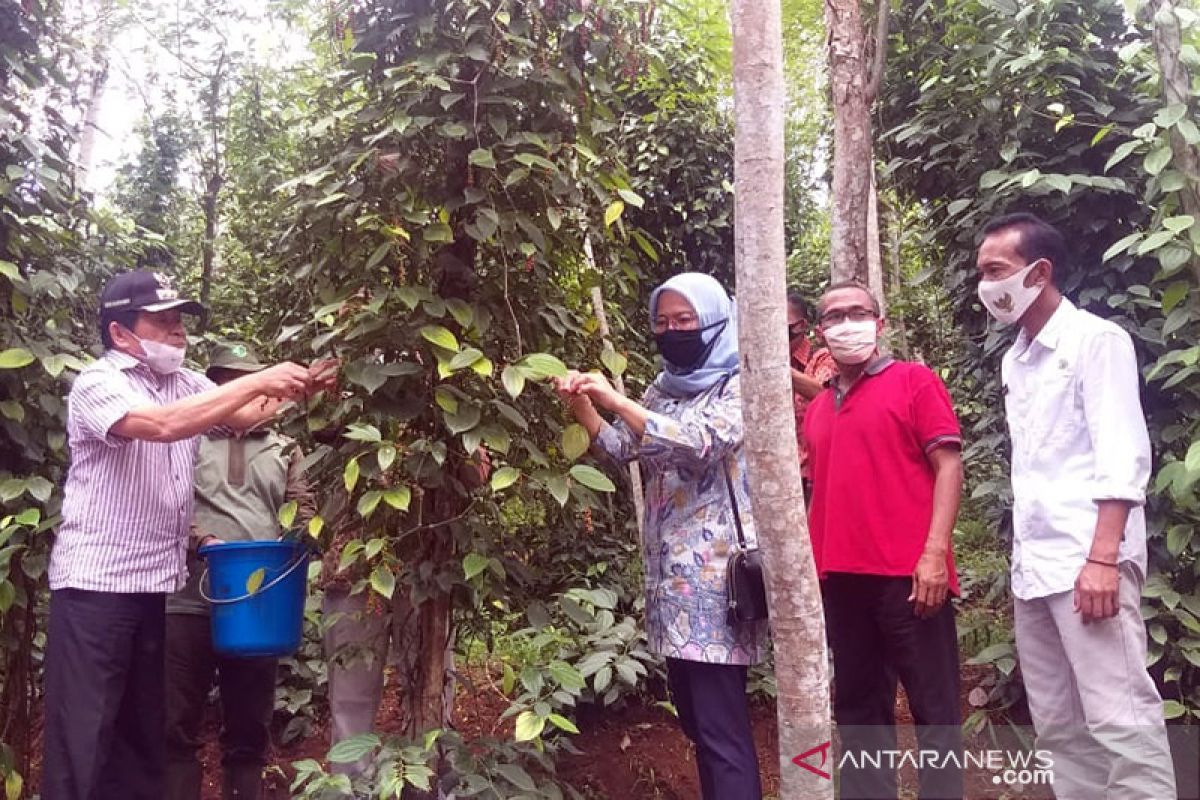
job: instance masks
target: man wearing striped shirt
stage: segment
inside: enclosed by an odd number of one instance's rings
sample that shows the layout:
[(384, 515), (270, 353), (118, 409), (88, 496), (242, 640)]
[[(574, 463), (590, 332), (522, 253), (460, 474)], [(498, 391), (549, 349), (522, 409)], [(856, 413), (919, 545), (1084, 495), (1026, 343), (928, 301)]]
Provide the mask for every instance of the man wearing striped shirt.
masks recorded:
[(46, 654), (44, 756), (41, 796), (47, 800), (160, 800), (164, 795), (164, 634), (166, 594), (182, 589), (192, 511), (192, 481), (200, 434), (215, 427), (248, 428), (270, 416), (280, 400), (305, 396), (317, 382), (307, 368), (286, 362), (218, 387), (201, 374), (182, 368), (187, 337), (181, 315), (204, 313), (199, 303), (179, 298), (160, 274), (135, 270), (111, 278), (101, 296), (100, 321), (105, 354), (77, 376), (68, 399), (68, 432), (71, 460), (64, 491), (62, 517), (50, 559), (51, 606)]

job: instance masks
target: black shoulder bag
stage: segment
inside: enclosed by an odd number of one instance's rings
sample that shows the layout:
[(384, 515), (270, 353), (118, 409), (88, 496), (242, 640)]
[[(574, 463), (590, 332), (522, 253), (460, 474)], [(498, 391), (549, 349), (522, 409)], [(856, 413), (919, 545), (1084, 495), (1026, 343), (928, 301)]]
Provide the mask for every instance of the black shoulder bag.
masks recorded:
[(727, 622), (731, 625), (748, 623), (768, 619), (768, 610), (761, 557), (758, 548), (749, 549), (746, 544), (737, 501), (727, 462), (722, 458), (722, 466), (733, 515), (738, 542), (738, 549), (730, 555), (727, 562)]

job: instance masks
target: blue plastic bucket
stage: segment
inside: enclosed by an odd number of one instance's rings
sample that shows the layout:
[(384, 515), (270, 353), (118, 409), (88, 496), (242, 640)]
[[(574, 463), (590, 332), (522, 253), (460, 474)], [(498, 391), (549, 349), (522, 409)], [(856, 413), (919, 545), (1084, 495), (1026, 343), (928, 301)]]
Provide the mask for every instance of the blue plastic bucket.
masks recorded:
[[(301, 643), (307, 586), (308, 547), (296, 541), (251, 541), (205, 545), (198, 553), (207, 559), (207, 579), (201, 579), (201, 592), (211, 605), (213, 646), (218, 653), (238, 657), (282, 656), (294, 652)], [(261, 569), (261, 581), (251, 579)]]

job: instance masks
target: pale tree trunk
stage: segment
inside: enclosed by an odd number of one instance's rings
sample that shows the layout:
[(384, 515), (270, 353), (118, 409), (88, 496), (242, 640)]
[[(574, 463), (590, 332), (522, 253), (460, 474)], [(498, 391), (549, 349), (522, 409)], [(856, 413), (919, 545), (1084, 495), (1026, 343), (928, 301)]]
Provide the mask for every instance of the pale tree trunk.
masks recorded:
[(831, 238), (831, 277), (834, 282), (853, 280), (869, 283), (869, 238), (868, 229), (869, 197), (872, 191), (873, 142), (870, 111), (881, 82), (890, 9), (888, 0), (879, 0), (874, 59), (868, 61), (866, 32), (863, 27), (859, 0), (824, 0), (831, 95), (834, 119)]
[(91, 58), (91, 73), (87, 88), (87, 97), (83, 100), (84, 114), (79, 133), (79, 149), (75, 164), (74, 183), (79, 190), (83, 189), (94, 160), (96, 135), (100, 108), (109, 72), (108, 54), (115, 24), (113, 18), (114, 12), (112, 0), (102, 0), (98, 3), (96, 25), (96, 39)]
[[(1179, 4), (1174, 0), (1150, 0), (1148, 7), (1153, 15), (1152, 36), (1156, 54), (1162, 75), (1163, 98), (1167, 104), (1180, 104), (1188, 106), (1191, 98), (1191, 84), (1186, 65), (1180, 59), (1182, 45), (1180, 23), (1175, 11)], [(1200, 218), (1200, 147), (1189, 145), (1177, 129), (1172, 129), (1170, 136), (1173, 157), (1171, 165), (1185, 175), (1185, 185), (1180, 191), (1181, 204), (1185, 214)], [(1194, 252), (1190, 264), (1196, 280), (1200, 283), (1200, 258)]]
[[(830, 739), (829, 682), (823, 613), (808, 529), (796, 447), (786, 324), (786, 293), (784, 231), (784, 93), (779, 0), (734, 0), (732, 7), (735, 126), (735, 252), (745, 443), (755, 524), (766, 565), (775, 660), (782, 800), (820, 800), (833, 797), (832, 781), (794, 763), (791, 759), (827, 744)], [(808, 762), (832, 772), (831, 763), (817, 759)]]

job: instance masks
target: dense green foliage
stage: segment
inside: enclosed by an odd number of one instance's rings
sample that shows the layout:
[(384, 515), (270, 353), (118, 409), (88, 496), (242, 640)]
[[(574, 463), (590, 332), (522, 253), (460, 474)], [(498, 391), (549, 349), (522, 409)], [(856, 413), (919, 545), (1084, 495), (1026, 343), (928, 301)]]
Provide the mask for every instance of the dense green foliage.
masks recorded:
[[(377, 797), (438, 782), (467, 796), (561, 796), (552, 758), (587, 708), (614, 708), (657, 681), (638, 621), (643, 605), (636, 530), (626, 482), (588, 459), (583, 429), (568, 424), (545, 380), (570, 366), (623, 375), (636, 393), (654, 372), (643, 303), (647, 287), (686, 267), (733, 280), (732, 130), (726, 10), (706, 0), (367, 0), (351, 3), (276, 2), (265, 12), (285, 35), (274, 51), (240, 45), (217, 0), (191, 7), (182, 22), (143, 13), (136, 22), (181, 79), (138, 117), (139, 148), (95, 198), (75, 184), (81, 76), (95, 57), (55, 0), (0, 4), (0, 733), (0, 775), (11, 798), (25, 792), (44, 632), (46, 562), (66, 465), (64, 400), (72, 376), (96, 353), (95, 294), (111, 272), (142, 263), (173, 273), (192, 292), (207, 291), (212, 311), (204, 337), (249, 339), (274, 358), (341, 358), (341, 386), (287, 416), (285, 427), (305, 445), (324, 507), (307, 531), (323, 545), (350, 529), (339, 567), (375, 604), (394, 595), (432, 631), (443, 621), (462, 675), (483, 675), (509, 699), (515, 738), (473, 743), (442, 729), (428, 708), (412, 710), (408, 737), (356, 737), (330, 754), (336, 762), (371, 756), (374, 767), (354, 788)], [(1063, 227), (1077, 251), (1058, 277), (1071, 299), (1126, 326), (1140, 349), (1156, 455), (1147, 610), (1156, 673), (1176, 720), (1200, 715), (1200, 538), (1195, 537), (1200, 473), (1200, 302), (1191, 267), (1200, 262), (1200, 224), (1182, 210), (1182, 192), (1198, 180), (1177, 163), (1169, 137), (1200, 144), (1195, 105), (1164, 104), (1150, 31), (1160, 23), (1114, 2), (904, 1), (896, 7), (877, 122), (881, 219), (893, 345), (944, 374), (968, 431), (969, 501), (958, 533), (964, 573), (963, 651), (993, 665), (983, 714), (1006, 711), (1021, 695), (1005, 621), (1008, 484), (998, 370), (1011, 333), (992, 327), (975, 299), (975, 231), (994, 213), (1031, 208)], [(828, 275), (828, 123), (820, 3), (787, 1), (789, 274), (814, 296)], [(285, 666), (278, 696), (282, 737), (305, 737), (320, 720), (324, 673), (317, 597), (311, 598), (307, 645)], [(441, 682), (440, 641), (415, 638), (403, 674), (412, 697)], [(315, 760), (297, 763), (294, 790), (314, 798), (348, 785)], [(1183, 10), (1184, 63), (1198, 71), (1196, 14)], [(602, 294), (615, 348), (606, 344), (592, 304), (594, 288)], [(304, 39), (306, 57), (283, 59), (279, 48)], [(206, 252), (205, 220), (219, 222)]]

